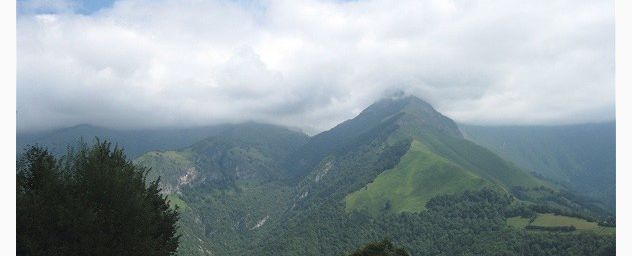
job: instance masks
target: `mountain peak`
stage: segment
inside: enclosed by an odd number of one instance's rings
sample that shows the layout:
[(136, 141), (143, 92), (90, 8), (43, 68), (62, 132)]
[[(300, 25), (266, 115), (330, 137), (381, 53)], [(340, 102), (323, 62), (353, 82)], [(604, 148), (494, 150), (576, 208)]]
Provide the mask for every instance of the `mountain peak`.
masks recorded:
[(405, 96), (401, 95), (385, 98), (369, 106), (357, 116), (344, 122), (329, 130), (316, 135), (310, 139), (303, 149), (294, 153), (303, 157), (307, 165), (315, 165), (326, 155), (334, 150), (363, 136), (376, 136), (381, 133), (386, 136), (395, 135), (399, 139), (409, 139), (417, 137), (422, 133), (429, 132), (433, 133), (438, 132), (452, 137), (463, 138), (457, 126), (452, 120), (438, 112), (428, 103), (414, 96)]
[(457, 137), (462, 137), (460, 132), (454, 121), (438, 112), (427, 102), (415, 96), (409, 95), (405, 96), (401, 95), (382, 99), (371, 105), (361, 112), (356, 119), (363, 119), (384, 120), (400, 114), (399, 121), (400, 125), (406, 125), (429, 128)]
[(430, 104), (423, 100), (415, 96), (410, 95), (406, 96), (399, 96), (383, 98), (380, 100), (374, 103), (361, 112), (359, 116), (365, 115), (373, 113), (377, 113), (391, 115), (401, 112), (413, 113), (417, 112), (438, 113)]

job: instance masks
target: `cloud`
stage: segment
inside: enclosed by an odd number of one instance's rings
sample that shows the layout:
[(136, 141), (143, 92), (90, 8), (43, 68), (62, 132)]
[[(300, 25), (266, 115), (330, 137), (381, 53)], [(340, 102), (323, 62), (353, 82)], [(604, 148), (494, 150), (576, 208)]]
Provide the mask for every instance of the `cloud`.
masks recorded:
[(485, 124), (555, 124), (614, 120), (614, 7), (612, 1), (397, 1), (370, 0), (345, 2), (329, 1), (228, 1), (122, 0), (88, 15), (67, 10), (50, 13), (21, 13), (17, 21), (17, 130), (36, 130), (86, 123), (122, 129), (168, 126), (186, 126), (251, 120), (298, 127), (310, 133), (324, 130), (353, 116), (386, 93), (401, 90), (428, 100), (440, 111), (459, 122)]

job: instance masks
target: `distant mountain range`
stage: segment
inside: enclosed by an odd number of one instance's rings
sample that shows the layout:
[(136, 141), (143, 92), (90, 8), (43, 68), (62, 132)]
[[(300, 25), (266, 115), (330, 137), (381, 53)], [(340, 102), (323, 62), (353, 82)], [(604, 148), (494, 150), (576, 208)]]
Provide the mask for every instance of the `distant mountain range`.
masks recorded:
[(36, 144), (47, 147), (51, 152), (58, 155), (66, 152), (68, 146), (76, 146), (81, 138), (87, 143), (92, 143), (96, 137), (102, 140), (107, 140), (119, 145), (125, 149), (127, 156), (133, 159), (149, 151), (156, 150), (165, 150), (183, 148), (208, 137), (215, 135), (231, 126), (232, 125), (220, 125), (181, 129), (158, 129), (136, 130), (128, 131), (111, 129), (84, 124), (62, 129), (40, 132), (35, 132), (17, 133), (16, 140), (17, 153), (21, 153), (26, 145), (32, 145)]
[[(33, 134), (18, 134), (18, 149), (27, 144), (38, 143), (58, 152), (81, 137), (90, 138), (96, 136), (113, 141), (124, 147), (135, 162), (152, 168), (152, 177), (161, 177), (163, 191), (182, 212), (180, 254), (188, 255), (335, 255), (352, 250), (369, 241), (391, 236), (415, 255), (458, 254), (473, 252), (485, 255), (502, 250), (509, 252), (525, 251), (517, 244), (533, 242), (533, 233), (522, 233), (507, 226), (506, 217), (556, 213), (584, 219), (601, 219), (613, 214), (614, 205), (596, 203), (585, 197), (614, 201), (614, 172), (614, 137), (608, 124), (550, 128), (522, 127), (499, 128), (458, 125), (417, 97), (408, 96), (381, 100), (371, 105), (357, 116), (313, 137), (279, 126), (249, 123), (177, 130), (115, 131), (89, 126), (80, 126), (52, 132)], [(497, 243), (484, 242), (479, 239), (493, 239), (502, 234), (505, 239)], [(575, 239), (561, 236), (554, 239)]]
[(493, 151), (502, 157), (516, 164), (525, 170), (534, 172), (540, 176), (551, 180), (575, 192), (604, 202), (613, 213), (615, 209), (616, 179), (616, 122), (601, 123), (555, 126), (504, 126), (492, 127), (465, 125), (459, 125), (466, 138)]

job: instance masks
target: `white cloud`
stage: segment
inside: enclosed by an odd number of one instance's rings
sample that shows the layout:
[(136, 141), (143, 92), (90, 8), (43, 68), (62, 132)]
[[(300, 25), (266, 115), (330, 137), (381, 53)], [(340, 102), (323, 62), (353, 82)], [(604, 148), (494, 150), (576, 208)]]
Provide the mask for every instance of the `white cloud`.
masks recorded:
[(17, 118), (18, 130), (42, 129), (88, 123), (118, 128), (137, 128), (159, 126), (181, 126), (250, 120), (270, 122), (303, 128), (310, 133), (326, 129), (354, 115), (387, 92), (399, 89), (426, 99), (445, 114), (461, 122), (495, 124), (553, 124), (610, 120), (614, 118), (614, 9), (612, 1), (396, 1), (290, 1), (272, 0), (264, 2), (187, 0), (137, 1), (121, 1), (88, 16), (64, 12), (53, 14), (21, 14), (17, 22)]

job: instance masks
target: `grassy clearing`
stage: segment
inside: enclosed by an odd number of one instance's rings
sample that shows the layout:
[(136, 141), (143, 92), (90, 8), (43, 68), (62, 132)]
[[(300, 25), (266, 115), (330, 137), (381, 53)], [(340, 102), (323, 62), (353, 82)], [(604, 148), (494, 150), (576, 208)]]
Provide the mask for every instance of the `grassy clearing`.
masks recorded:
[(589, 222), (585, 220), (578, 218), (558, 215), (550, 214), (538, 214), (537, 218), (530, 225), (537, 226), (547, 227), (568, 226), (575, 226), (577, 230), (595, 230), (599, 225), (595, 222)]
[[(612, 227), (604, 227), (600, 226), (595, 222), (590, 222), (583, 219), (572, 217), (559, 215), (549, 214), (538, 214), (537, 218), (530, 224), (528, 218), (518, 217), (512, 217), (507, 219), (507, 225), (516, 228), (524, 228), (528, 225), (546, 227), (574, 226), (576, 228), (576, 232), (594, 232), (598, 234), (607, 235), (616, 235), (616, 228)], [(533, 232), (543, 232), (541, 231), (530, 231)]]
[(515, 228), (522, 229), (526, 227), (529, 223), (530, 219), (529, 218), (517, 217), (512, 217), (507, 219), (507, 225), (508, 225)]
[(578, 232), (584, 232), (588, 231), (595, 232), (601, 234), (610, 234), (614, 235), (616, 232), (616, 228), (612, 227), (605, 227), (599, 226), (597, 222), (589, 222), (583, 219), (572, 217), (550, 214), (538, 214), (538, 216), (531, 225), (540, 226), (575, 226)]
[(172, 194), (167, 196), (167, 200), (169, 200), (169, 203), (171, 207), (175, 208), (175, 206), (178, 206), (180, 210), (180, 211), (184, 211), (190, 209), (187, 203), (181, 199), (181, 198), (174, 194)]

